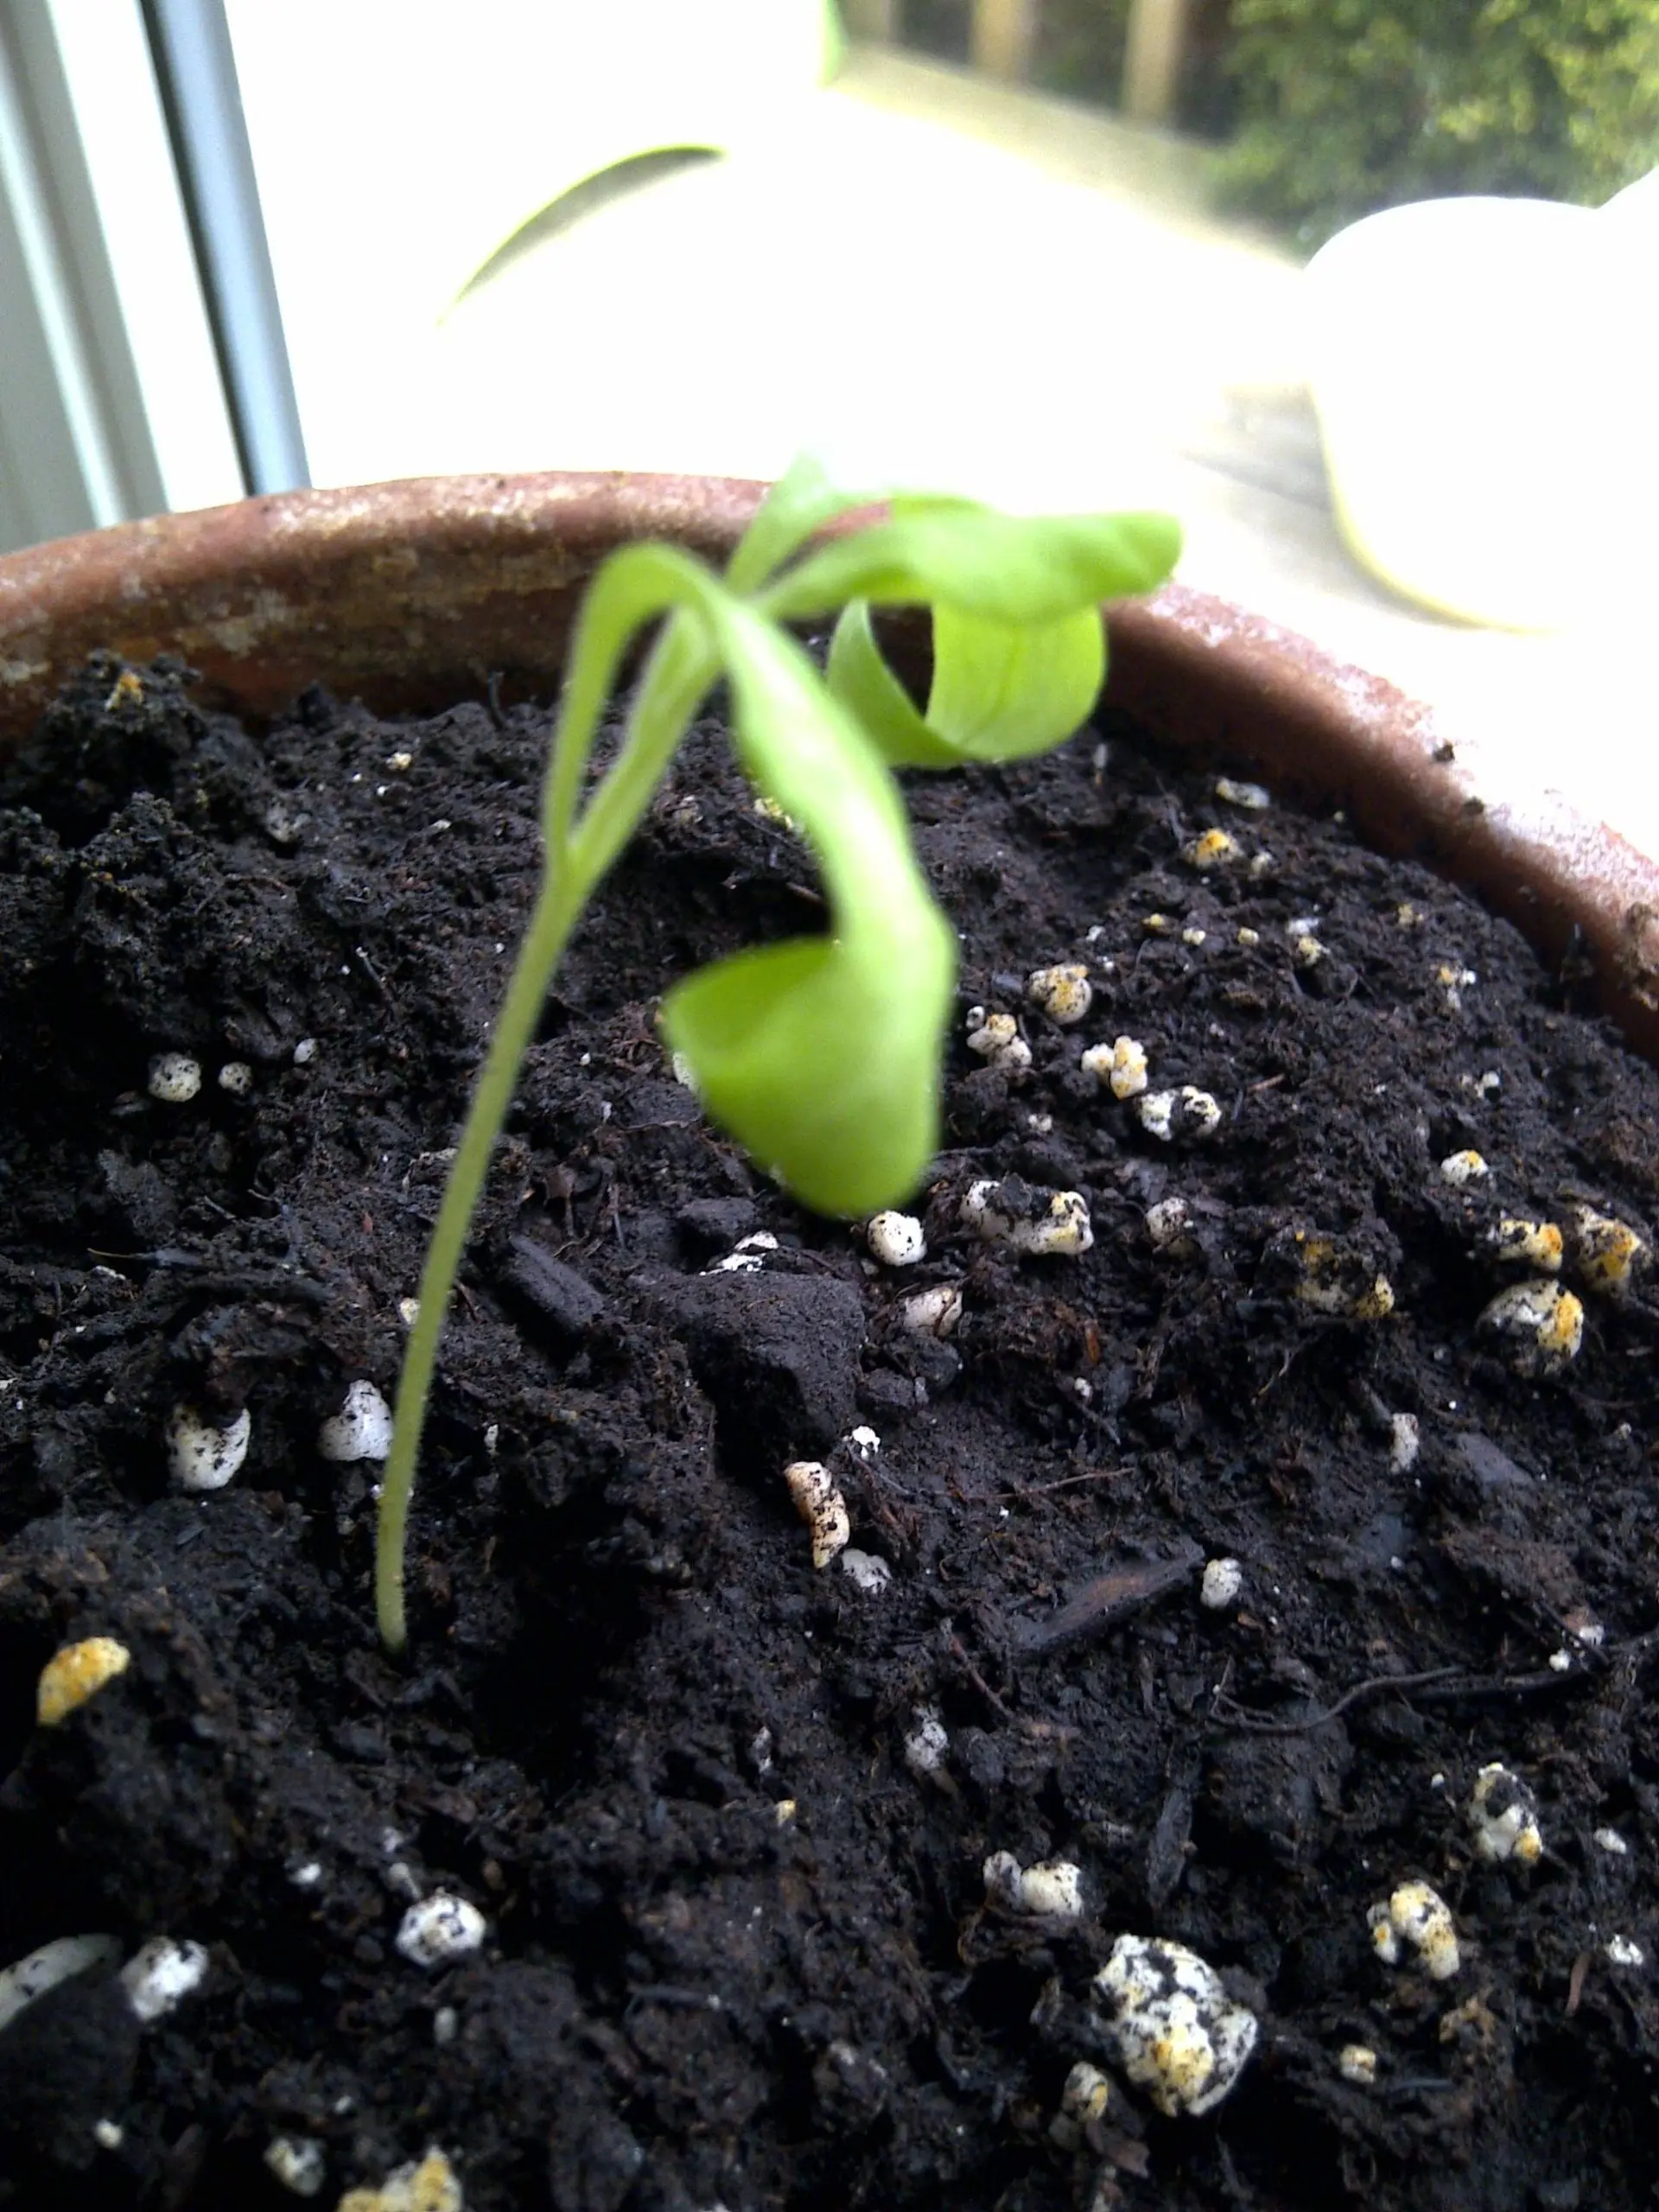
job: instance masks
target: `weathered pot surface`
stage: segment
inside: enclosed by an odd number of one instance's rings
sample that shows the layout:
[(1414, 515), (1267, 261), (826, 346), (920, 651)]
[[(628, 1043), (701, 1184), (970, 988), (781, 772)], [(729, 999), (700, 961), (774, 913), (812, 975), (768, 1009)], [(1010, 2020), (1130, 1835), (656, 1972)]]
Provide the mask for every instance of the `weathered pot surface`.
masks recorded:
[[(16, 744), (76, 662), (102, 645), (137, 660), (172, 651), (202, 672), (207, 699), (255, 714), (273, 712), (313, 680), (385, 709), (428, 708), (480, 690), (493, 673), (513, 688), (550, 689), (584, 578), (613, 545), (664, 535), (716, 559), (734, 543), (765, 488), (741, 480), (640, 474), (560, 474), (430, 479), (273, 497), (86, 534), (0, 558), (0, 747)], [(1114, 611), (1109, 698), (1169, 741), (1224, 753), (1308, 804), (1342, 806), (1362, 833), (1385, 850), (1414, 854), (1479, 892), (1554, 962), (1580, 931), (1595, 958), (1605, 1007), (1638, 1049), (1659, 1059), (1659, 867), (1611, 830), (1547, 798), (1502, 798), (1477, 785), (1444, 741), (1431, 710), (1286, 631), (1209, 595), (1174, 585)]]

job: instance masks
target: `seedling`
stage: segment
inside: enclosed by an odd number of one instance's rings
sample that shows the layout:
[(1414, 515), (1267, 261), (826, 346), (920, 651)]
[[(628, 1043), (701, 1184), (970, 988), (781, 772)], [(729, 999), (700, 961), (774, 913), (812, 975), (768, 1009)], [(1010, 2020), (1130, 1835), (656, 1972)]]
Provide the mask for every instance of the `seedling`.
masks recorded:
[[(642, 543), (613, 552), (594, 575), (575, 630), (543, 801), (543, 878), (480, 1071), (432, 1235), (404, 1363), (380, 1502), (377, 1562), (378, 1621), (389, 1649), (404, 1646), (404, 1561), (410, 1492), (442, 1324), (494, 1144), (559, 960), (584, 907), (641, 821), (700, 702), (722, 677), (730, 686), (736, 753), (762, 799), (790, 818), (815, 850), (831, 912), (829, 932), (735, 955), (677, 982), (664, 1000), (661, 1028), (711, 1116), (803, 1204), (828, 1215), (865, 1217), (910, 1195), (936, 1147), (939, 1055), (955, 982), (955, 937), (920, 876), (893, 771), (1016, 759), (1046, 751), (1074, 733), (1092, 709), (1106, 667), (1101, 601), (1152, 588), (1167, 575), (1179, 547), (1177, 525), (1160, 515), (1016, 519), (957, 498), (899, 496), (862, 527), (818, 535), (864, 502), (836, 492), (814, 464), (798, 463), (767, 497), (721, 576), (673, 545)], [(880, 654), (870, 610), (889, 605), (925, 606), (931, 613), (934, 671), (925, 710), (918, 709)], [(642, 626), (659, 620), (613, 760), (595, 779), (589, 773), (601, 717), (627, 650)], [(820, 675), (787, 625), (836, 619), (826, 671)]]

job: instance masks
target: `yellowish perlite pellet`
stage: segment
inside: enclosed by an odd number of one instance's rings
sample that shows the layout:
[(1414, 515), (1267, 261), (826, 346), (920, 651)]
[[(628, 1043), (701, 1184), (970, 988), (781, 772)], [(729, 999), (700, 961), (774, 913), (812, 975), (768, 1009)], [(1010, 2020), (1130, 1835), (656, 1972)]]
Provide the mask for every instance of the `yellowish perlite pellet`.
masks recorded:
[(37, 1720), (41, 1726), (54, 1726), (130, 1666), (131, 1654), (128, 1648), (112, 1637), (96, 1636), (64, 1647), (53, 1656), (41, 1671), (37, 1688)]

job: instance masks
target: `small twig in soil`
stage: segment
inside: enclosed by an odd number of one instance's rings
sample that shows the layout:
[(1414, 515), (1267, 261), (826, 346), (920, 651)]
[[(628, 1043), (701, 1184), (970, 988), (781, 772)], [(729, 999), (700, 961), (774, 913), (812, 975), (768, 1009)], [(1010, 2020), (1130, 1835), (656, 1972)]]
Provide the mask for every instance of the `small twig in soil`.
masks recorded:
[(1565, 2009), (1566, 2017), (1571, 2018), (1575, 2014), (1580, 2004), (1585, 1980), (1591, 1961), (1591, 1954), (1586, 1951), (1578, 1954), (1573, 1961), (1570, 1974), (1568, 1989)]
[(1381, 1675), (1363, 1680), (1335, 1700), (1329, 1707), (1293, 1720), (1272, 1721), (1252, 1719), (1224, 1692), (1218, 1690), (1212, 1703), (1211, 1717), (1233, 1732), (1268, 1735), (1290, 1735), (1305, 1732), (1328, 1724), (1365, 1699), (1389, 1691), (1404, 1692), (1446, 1681), (1460, 1671), (1454, 1667), (1443, 1667), (1415, 1674)]
[(1072, 1641), (1105, 1632), (1141, 1607), (1187, 1581), (1203, 1557), (1202, 1547), (1185, 1538), (1173, 1556), (1121, 1566), (1091, 1580), (1077, 1596), (1043, 1624), (1021, 1624), (1015, 1632), (1016, 1647), (1025, 1656), (1045, 1653)]
[(191, 1275), (190, 1292), (221, 1296), (291, 1297), (313, 1305), (328, 1303), (331, 1294), (327, 1287), (308, 1277), (272, 1270), (219, 1270), (198, 1255), (172, 1248), (131, 1254), (108, 1253), (87, 1247), (90, 1256), (99, 1261), (115, 1260)]
[(1363, 1700), (1390, 1692), (1414, 1692), (1424, 1703), (1442, 1703), (1487, 1698), (1519, 1697), (1555, 1692), (1604, 1675), (1609, 1662), (1617, 1658), (1645, 1656), (1659, 1647), (1659, 1630), (1656, 1628), (1594, 1655), (1587, 1652), (1568, 1670), (1541, 1669), (1514, 1675), (1468, 1675), (1457, 1667), (1445, 1667), (1418, 1674), (1376, 1676), (1354, 1686), (1325, 1710), (1290, 1721), (1277, 1722), (1253, 1719), (1220, 1691), (1212, 1701), (1211, 1717), (1236, 1732), (1276, 1735), (1297, 1734), (1324, 1726)]
[(1009, 1489), (995, 1495), (1001, 1499), (1021, 1500), (1085, 1484), (1126, 1476), (1132, 1471), (1127, 1466), (1091, 1470), (1073, 1476), (1023, 1488)]
[(239, 887), (248, 886), (267, 889), (284, 896), (296, 896), (294, 885), (268, 874), (240, 871), (231, 869), (226, 871), (232, 881)]
[(1425, 1701), (1432, 1703), (1525, 1695), (1557, 1690), (1585, 1679), (1589, 1670), (1582, 1668), (1566, 1673), (1541, 1670), (1521, 1675), (1475, 1677), (1432, 1688), (1423, 1694)]
[(390, 995), (385, 979), (374, 965), (364, 947), (359, 945), (353, 948), (354, 957), (361, 965), (380, 997), (385, 1001)]
[(1286, 1377), (1294, 1362), (1300, 1347), (1293, 1347), (1286, 1351), (1276, 1370), (1254, 1395), (1258, 1403)]
[(718, 1993), (701, 1991), (673, 1985), (658, 1984), (634, 1986), (629, 1993), (624, 2018), (641, 2004), (652, 2004), (671, 2008), (719, 2012), (723, 2009), (723, 2000)]
[(505, 672), (498, 670), (488, 673), (486, 682), (486, 708), (493, 728), (499, 732), (505, 732), (509, 727), (509, 721), (501, 704), (500, 691)]
[(1000, 1716), (1012, 1725), (1018, 1725), (1018, 1717), (1001, 1697), (988, 1683), (969, 1657), (959, 1637), (952, 1634), (947, 1647), (950, 1653), (962, 1667), (972, 1685)]

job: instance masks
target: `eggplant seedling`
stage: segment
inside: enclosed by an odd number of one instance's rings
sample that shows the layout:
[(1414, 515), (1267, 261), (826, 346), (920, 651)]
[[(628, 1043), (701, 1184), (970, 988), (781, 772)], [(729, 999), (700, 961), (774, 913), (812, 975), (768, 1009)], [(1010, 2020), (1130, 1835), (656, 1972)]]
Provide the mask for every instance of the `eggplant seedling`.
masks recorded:
[[(543, 877), (478, 1078), (431, 1237), (405, 1352), (378, 1511), (376, 1595), (381, 1638), (395, 1652), (406, 1643), (404, 1571), (410, 1493), (444, 1319), (492, 1154), (552, 980), (582, 911), (639, 824), (702, 702), (722, 677), (730, 687), (736, 755), (761, 800), (783, 811), (816, 854), (830, 913), (828, 932), (737, 954), (675, 982), (664, 1001), (661, 1027), (709, 1115), (800, 1202), (823, 1214), (864, 1219), (912, 1194), (936, 1147), (940, 1053), (955, 987), (955, 936), (921, 877), (893, 770), (1013, 760), (1046, 751), (1072, 734), (1091, 711), (1105, 671), (1103, 601), (1151, 589), (1169, 573), (1179, 548), (1179, 527), (1162, 515), (1014, 518), (956, 497), (896, 495), (860, 527), (821, 534), (868, 501), (836, 492), (813, 462), (799, 461), (769, 493), (721, 575), (674, 545), (638, 543), (613, 552), (592, 577), (573, 635), (543, 799)], [(913, 703), (877, 645), (871, 610), (897, 604), (931, 610), (934, 666), (925, 709)], [(596, 779), (589, 774), (602, 711), (636, 634), (661, 623), (632, 696), (620, 748)], [(836, 628), (822, 676), (787, 626), (832, 619)]]

